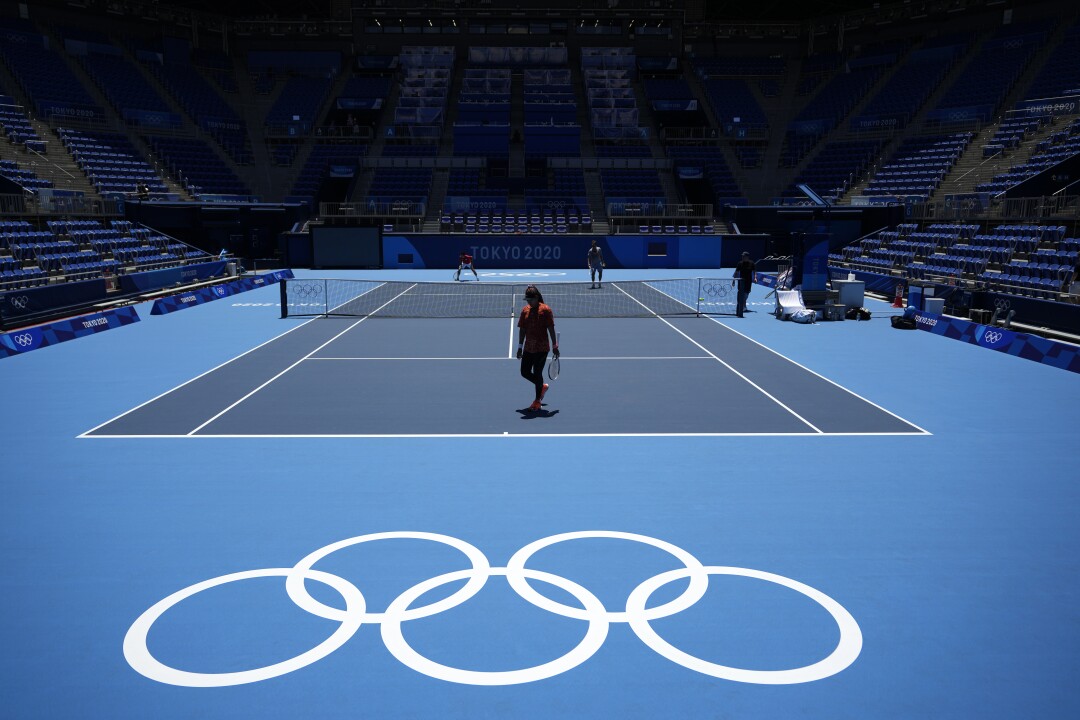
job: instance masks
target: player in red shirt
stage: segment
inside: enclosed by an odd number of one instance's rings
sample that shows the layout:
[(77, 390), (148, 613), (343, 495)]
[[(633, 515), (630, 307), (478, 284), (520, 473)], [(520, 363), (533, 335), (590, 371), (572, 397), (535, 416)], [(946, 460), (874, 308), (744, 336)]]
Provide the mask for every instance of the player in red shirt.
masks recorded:
[(456, 272), (454, 277), (456, 281), (460, 280), (460, 275), (463, 269), (467, 269), (472, 271), (477, 282), (479, 278), (473, 265), (473, 256), (464, 251), (462, 251), (459, 256), (459, 267)]
[(535, 399), (528, 409), (535, 412), (541, 409), (541, 402), (549, 386), (543, 382), (543, 373), (549, 348), (556, 359), (560, 356), (552, 309), (544, 303), (541, 293), (534, 285), (529, 285), (525, 292), (526, 306), (522, 309), (518, 323), (519, 333), (519, 344), (517, 350), (517, 356), (521, 361), (520, 371), (522, 376), (535, 386)]

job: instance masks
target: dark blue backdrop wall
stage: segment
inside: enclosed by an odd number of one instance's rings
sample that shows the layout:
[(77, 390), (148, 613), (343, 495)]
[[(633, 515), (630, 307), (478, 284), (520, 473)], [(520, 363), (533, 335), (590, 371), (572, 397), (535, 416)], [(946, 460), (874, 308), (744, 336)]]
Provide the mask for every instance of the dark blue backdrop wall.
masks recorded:
[[(382, 237), (382, 265), (386, 268), (457, 268), (459, 252), (472, 254), (478, 268), (535, 269), (587, 267), (586, 256), (592, 240), (596, 239), (603, 250), (607, 266), (613, 268), (710, 268), (733, 267), (742, 251), (747, 250), (757, 259), (764, 255), (767, 243), (765, 236), (716, 236), (568, 235), (543, 236), (499, 235), (420, 235), (388, 234)], [(303, 267), (308, 256), (300, 242), (291, 242), (287, 263), (294, 267)]]

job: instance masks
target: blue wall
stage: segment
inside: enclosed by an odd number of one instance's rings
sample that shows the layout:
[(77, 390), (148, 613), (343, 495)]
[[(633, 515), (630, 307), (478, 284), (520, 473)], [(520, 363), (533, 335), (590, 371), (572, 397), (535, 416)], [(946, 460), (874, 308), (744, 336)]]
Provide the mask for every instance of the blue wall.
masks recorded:
[(459, 236), (443, 235), (403, 235), (389, 234), (383, 236), (383, 262), (385, 268), (457, 268), (459, 251), (466, 251), (473, 255), (478, 268), (536, 269), (586, 267), (586, 254), (594, 237), (603, 250), (607, 266), (613, 268), (722, 268), (722, 245), (739, 242), (722, 236), (678, 235), (651, 236), (631, 235), (598, 236), (588, 235), (504, 235), (498, 234)]

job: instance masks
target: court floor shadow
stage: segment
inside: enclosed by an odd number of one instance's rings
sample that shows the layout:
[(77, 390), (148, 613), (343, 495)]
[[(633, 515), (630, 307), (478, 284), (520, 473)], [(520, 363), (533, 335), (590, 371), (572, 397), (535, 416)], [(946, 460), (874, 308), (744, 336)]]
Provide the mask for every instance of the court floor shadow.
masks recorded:
[(553, 417), (559, 413), (559, 410), (548, 410), (543, 408), (535, 411), (527, 408), (522, 409), (518, 409), (517, 412), (522, 415), (521, 419), (525, 420), (529, 420), (541, 418), (548, 418)]

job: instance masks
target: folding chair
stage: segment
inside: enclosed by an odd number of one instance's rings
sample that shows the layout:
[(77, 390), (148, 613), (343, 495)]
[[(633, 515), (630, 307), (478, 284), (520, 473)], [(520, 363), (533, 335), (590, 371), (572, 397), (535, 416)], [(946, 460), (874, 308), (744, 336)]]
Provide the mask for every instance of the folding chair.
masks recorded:
[(807, 309), (803, 303), (803, 299), (799, 290), (776, 290), (776, 308), (774, 313), (777, 318), (783, 320), (787, 320), (795, 312)]

